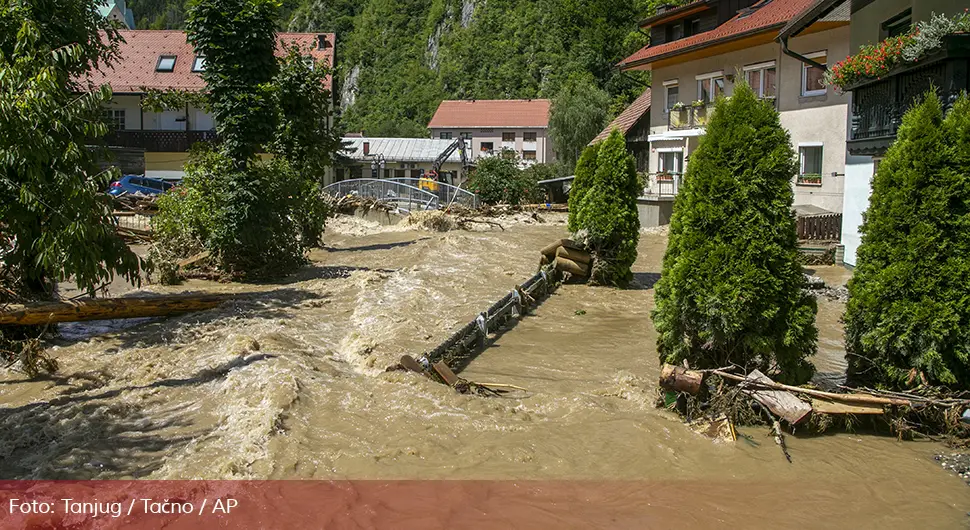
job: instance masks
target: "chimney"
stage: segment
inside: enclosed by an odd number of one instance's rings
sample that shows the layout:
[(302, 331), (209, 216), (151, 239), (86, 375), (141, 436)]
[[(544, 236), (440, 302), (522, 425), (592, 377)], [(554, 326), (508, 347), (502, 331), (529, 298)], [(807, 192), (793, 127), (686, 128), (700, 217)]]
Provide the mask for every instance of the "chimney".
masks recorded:
[(370, 152), (370, 142), (364, 142), (363, 145), (363, 152), (364, 156), (369, 156)]
[(327, 49), (330, 45), (326, 34), (317, 34), (317, 42), (318, 50), (322, 50)]

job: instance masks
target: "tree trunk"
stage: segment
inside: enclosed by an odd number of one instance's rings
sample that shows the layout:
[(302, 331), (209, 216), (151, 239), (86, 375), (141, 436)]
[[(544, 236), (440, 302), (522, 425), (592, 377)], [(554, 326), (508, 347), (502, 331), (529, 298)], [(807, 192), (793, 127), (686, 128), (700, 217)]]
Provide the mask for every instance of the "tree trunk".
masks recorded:
[(689, 370), (676, 365), (664, 364), (662, 368), (660, 379), (660, 385), (664, 390), (679, 392), (686, 392), (692, 395), (697, 395), (701, 388), (705, 374), (701, 372)]
[(171, 315), (210, 309), (239, 296), (228, 294), (192, 294), (186, 295), (154, 296), (150, 298), (112, 298), (29, 304), (25, 305), (13, 304), (0, 308), (0, 325), (43, 325), (49, 323), (151, 317)]

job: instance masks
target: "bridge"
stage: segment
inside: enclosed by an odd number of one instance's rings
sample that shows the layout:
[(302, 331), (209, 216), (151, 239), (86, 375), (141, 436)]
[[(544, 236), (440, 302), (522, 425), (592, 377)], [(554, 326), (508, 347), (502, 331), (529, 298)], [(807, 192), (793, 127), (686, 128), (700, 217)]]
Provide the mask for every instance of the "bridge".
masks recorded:
[(382, 179), (361, 178), (340, 181), (326, 186), (323, 191), (337, 197), (352, 195), (372, 198), (389, 204), (402, 211), (431, 210), (445, 208), (453, 204), (458, 204), (471, 208), (477, 208), (480, 203), (476, 194), (449, 184), (417, 178), (400, 178)]

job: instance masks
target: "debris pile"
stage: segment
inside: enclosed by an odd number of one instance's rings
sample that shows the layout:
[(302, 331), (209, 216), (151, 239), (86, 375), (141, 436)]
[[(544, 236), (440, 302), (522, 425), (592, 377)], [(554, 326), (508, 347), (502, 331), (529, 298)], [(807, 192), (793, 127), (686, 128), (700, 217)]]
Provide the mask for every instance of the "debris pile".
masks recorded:
[(811, 388), (778, 384), (757, 369), (745, 375), (730, 369), (694, 370), (684, 367), (665, 364), (661, 370), (659, 406), (678, 411), (698, 432), (713, 433), (712, 437), (726, 439), (726, 432), (736, 439), (735, 425), (770, 425), (787, 459), (792, 461), (785, 445), (784, 424), (792, 434), (798, 428), (819, 433), (840, 424), (850, 428), (864, 418), (870, 418), (874, 430), (886, 429), (901, 439), (926, 438), (962, 446), (970, 436), (970, 427), (961, 417), (970, 406), (970, 394), (949, 394), (927, 386), (908, 393), (881, 391), (867, 388), (847, 389), (846, 393), (826, 392)]
[(817, 296), (822, 296), (832, 301), (836, 301), (844, 303), (848, 301), (849, 295), (848, 288), (844, 285), (836, 287), (829, 287), (821, 277), (805, 274), (808, 290), (813, 292)]

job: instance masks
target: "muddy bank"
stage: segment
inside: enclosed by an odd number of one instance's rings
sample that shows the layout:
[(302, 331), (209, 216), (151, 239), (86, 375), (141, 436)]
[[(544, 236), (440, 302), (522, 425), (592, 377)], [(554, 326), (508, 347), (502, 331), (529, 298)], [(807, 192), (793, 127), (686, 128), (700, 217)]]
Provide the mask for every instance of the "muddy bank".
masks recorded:
[[(769, 490), (778, 502), (789, 496), (793, 522), (823, 521), (818, 514), (837, 514), (843, 525), (895, 527), (963, 525), (970, 502), (970, 490), (932, 459), (941, 446), (867, 435), (841, 434), (788, 438), (794, 464), (788, 464), (763, 430), (753, 429), (735, 444), (718, 445), (690, 431), (674, 416), (652, 406), (659, 369), (650, 312), (666, 239), (662, 234), (643, 234), (635, 267), (637, 287), (625, 291), (566, 285), (471, 364), (462, 375), (477, 381), (508, 383), (527, 388), (529, 393), (501, 400), (464, 396), (413, 374), (382, 372), (402, 355), (425, 352), (536, 270), (539, 247), (566, 234), (561, 223), (512, 224), (507, 231), (330, 230), (325, 249), (312, 252), (313, 265), (281, 283), (255, 285), (226, 285), (194, 280), (177, 288), (148, 287), (159, 292), (202, 290), (258, 293), (215, 310), (116, 330), (80, 328), (53, 350), (63, 368), (57, 378), (28, 382), (9, 372), (0, 377), (0, 478), (383, 478), (643, 480), (655, 483), (698, 484), (716, 492), (732, 513), (767, 510), (755, 493)], [(844, 368), (839, 301), (820, 300), (818, 370), (835, 373)], [(844, 276), (843, 269), (814, 267), (816, 276)]]

